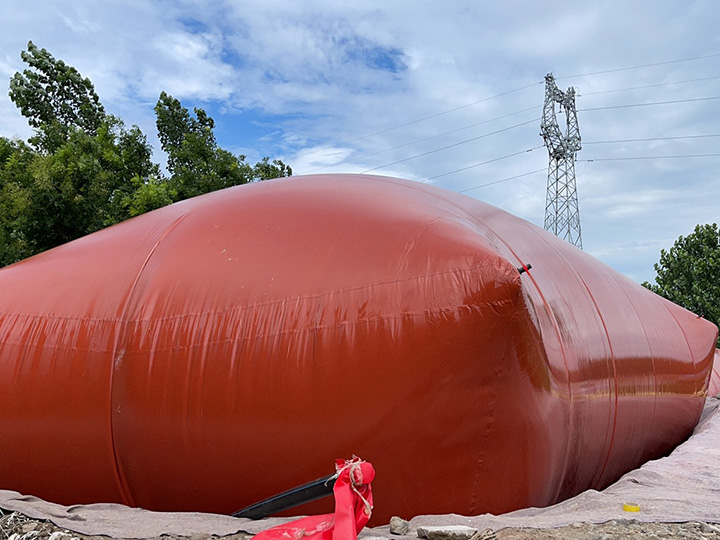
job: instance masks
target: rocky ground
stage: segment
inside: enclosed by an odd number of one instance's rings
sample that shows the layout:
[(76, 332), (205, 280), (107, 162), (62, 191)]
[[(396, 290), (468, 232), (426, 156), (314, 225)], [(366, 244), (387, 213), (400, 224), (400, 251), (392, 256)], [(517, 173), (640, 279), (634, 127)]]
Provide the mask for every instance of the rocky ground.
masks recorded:
[[(720, 539), (720, 525), (700, 522), (672, 523), (647, 523), (629, 519), (621, 519), (599, 524), (577, 523), (563, 527), (549, 529), (507, 528), (495, 532), (490, 530), (473, 532), (446, 530), (418, 531), (418, 536), (426, 540), (524, 540), (528, 539), (543, 540), (594, 540), (637, 539), (657, 540), (664, 539)], [(31, 519), (19, 513), (11, 513), (0, 516), (0, 540), (108, 540), (106, 536), (88, 536), (75, 533), (58, 527), (49, 522)], [(248, 540), (252, 536), (245, 534), (238, 534), (220, 537), (197, 534), (189, 537), (175, 536), (163, 536), (152, 540), (203, 540), (219, 538), (223, 540)], [(371, 540), (372, 536), (365, 539)]]
[(637, 539), (655, 540), (662, 539), (720, 539), (720, 526), (699, 522), (677, 523), (646, 523), (629, 520), (624, 522), (618, 521), (611, 521), (601, 524), (585, 524), (579, 523), (554, 529), (504, 529), (496, 533), (497, 540), (506, 539), (522, 540), (529, 539), (566, 540), (596, 540)]
[(548, 529), (508, 528), (492, 533), (488, 531), (481, 532), (477, 540), (527, 540), (531, 539), (540, 540), (604, 540), (637, 539), (655, 540), (664, 539), (720, 539), (720, 527), (715, 525), (697, 522), (681, 523), (645, 523), (632, 520), (615, 520), (600, 524), (577, 523), (563, 527)]

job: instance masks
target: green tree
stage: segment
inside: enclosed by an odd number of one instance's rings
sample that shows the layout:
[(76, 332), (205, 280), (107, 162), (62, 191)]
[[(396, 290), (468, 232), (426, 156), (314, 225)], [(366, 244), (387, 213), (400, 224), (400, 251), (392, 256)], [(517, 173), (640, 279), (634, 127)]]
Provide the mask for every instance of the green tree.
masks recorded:
[(269, 161), (269, 157), (265, 157), (259, 162), (257, 162), (253, 168), (253, 176), (255, 180), (266, 180), (284, 177), (288, 177), (292, 175), (292, 168), (280, 160), (276, 159), (271, 162)]
[(720, 234), (717, 223), (697, 225), (692, 233), (685, 237), (681, 235), (669, 250), (661, 250), (659, 262), (654, 265), (656, 273), (655, 284), (643, 283), (643, 285), (658, 294), (715, 323), (720, 326)]
[(177, 201), (227, 187), (255, 181), (292, 175), (291, 169), (281, 161), (265, 158), (252, 167), (245, 159), (219, 147), (214, 136), (214, 121), (201, 109), (195, 109), (193, 115), (176, 99), (163, 92), (156, 106), (158, 132), (162, 147), (167, 154), (170, 177), (163, 175), (158, 165), (152, 162), (152, 152), (145, 136), (137, 126), (127, 128), (119, 118), (106, 114), (90, 80), (81, 76), (79, 72), (30, 42), (21, 55), (30, 68), (12, 76), (9, 95), (36, 132), (27, 142), (0, 138), (0, 265), (6, 265), (126, 219)]
[(22, 141), (0, 138), (0, 266), (4, 266), (27, 257), (37, 252), (33, 242), (26, 235), (28, 223), (31, 219), (27, 211), (31, 201), (29, 186), (33, 185), (33, 177), (31, 171), (31, 166), (37, 154), (32, 148)]
[(155, 108), (157, 119), (156, 123), (161, 146), (168, 156), (167, 167), (171, 175), (167, 190), (173, 200), (180, 200), (217, 190), (250, 182), (288, 176), (292, 174), (291, 168), (279, 160), (270, 161), (267, 157), (253, 166), (247, 163), (244, 155), (237, 156), (217, 145), (214, 133), (214, 120), (201, 108), (194, 108), (194, 116), (175, 98), (162, 91)]
[[(72, 127), (80, 128), (87, 134), (94, 134), (105, 119), (105, 112), (90, 80), (83, 77), (74, 67), (66, 65), (62, 60), (57, 60), (45, 49), (40, 49), (30, 41), (27, 51), (21, 51), (21, 59), (30, 66), (21, 73), (15, 73), (10, 82), (9, 96), (32, 127), (38, 128), (43, 132), (51, 129), (51, 136), (67, 135), (67, 130)], [(40, 146), (52, 149), (55, 145), (48, 145), (47, 137), (39, 137)], [(49, 140), (56, 141), (52, 136)]]
[(66, 141), (49, 154), (34, 151), (24, 143), (4, 140), (0, 146), (0, 192), (3, 196), (3, 203), (0, 209), (0, 238), (6, 241), (0, 247), (0, 263), (7, 264), (69, 241), (131, 217), (128, 201), (137, 187), (151, 178), (159, 176), (159, 167), (151, 162), (151, 150), (144, 136), (136, 126), (127, 130), (120, 119), (109, 116), (99, 127), (95, 135), (91, 135), (76, 127), (69, 127)]

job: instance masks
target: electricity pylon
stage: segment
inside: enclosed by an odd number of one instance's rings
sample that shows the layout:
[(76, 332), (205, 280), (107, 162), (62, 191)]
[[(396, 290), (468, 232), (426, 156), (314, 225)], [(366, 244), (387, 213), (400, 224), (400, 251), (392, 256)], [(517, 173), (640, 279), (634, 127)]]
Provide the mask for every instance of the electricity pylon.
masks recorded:
[[(575, 89), (571, 87), (564, 93), (557, 88), (553, 74), (546, 74), (545, 97), (541, 127), (541, 135), (548, 150), (549, 160), (544, 228), (574, 245), (582, 249), (582, 243), (575, 174), (575, 155), (581, 148), (581, 139), (578, 126), (577, 113), (575, 105)], [(556, 114), (556, 103), (559, 107), (559, 113), (565, 113), (565, 134), (560, 128)]]

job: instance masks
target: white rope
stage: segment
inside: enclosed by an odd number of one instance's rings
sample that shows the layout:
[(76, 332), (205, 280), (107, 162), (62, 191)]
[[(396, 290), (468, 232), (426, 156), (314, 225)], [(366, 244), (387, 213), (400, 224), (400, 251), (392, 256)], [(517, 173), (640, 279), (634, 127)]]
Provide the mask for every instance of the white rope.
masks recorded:
[(363, 485), (363, 481), (361, 464), (366, 462), (354, 455), (352, 460), (346, 460), (345, 465), (336, 470), (338, 475), (347, 468), (350, 468), (350, 484), (351, 488), (355, 493), (363, 502), (365, 507), (364, 510), (367, 516), (371, 516), (373, 510), (373, 506), (369, 502), (360, 492), (356, 487)]

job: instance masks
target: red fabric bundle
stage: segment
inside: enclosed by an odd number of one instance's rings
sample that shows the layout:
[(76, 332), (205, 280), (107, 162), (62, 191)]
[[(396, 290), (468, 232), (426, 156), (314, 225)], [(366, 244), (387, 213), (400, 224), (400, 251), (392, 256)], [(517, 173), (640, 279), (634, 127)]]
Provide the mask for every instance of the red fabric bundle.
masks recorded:
[(373, 502), (371, 484), (376, 474), (372, 465), (355, 457), (350, 460), (336, 460), (337, 479), (334, 486), (335, 513), (306, 517), (267, 530), (255, 535), (254, 540), (356, 540), (358, 532), (368, 523), (372, 512)]

